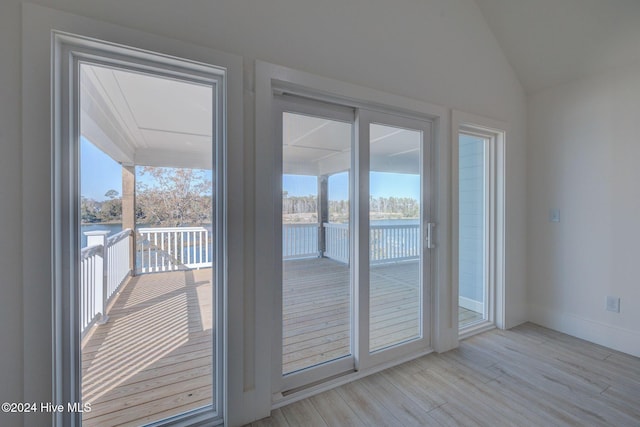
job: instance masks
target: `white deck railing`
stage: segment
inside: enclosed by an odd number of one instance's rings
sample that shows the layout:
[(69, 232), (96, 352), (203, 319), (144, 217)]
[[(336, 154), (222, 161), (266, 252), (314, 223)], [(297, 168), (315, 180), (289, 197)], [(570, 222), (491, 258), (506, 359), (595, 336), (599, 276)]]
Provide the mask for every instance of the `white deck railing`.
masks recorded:
[(420, 237), (420, 228), (419, 224), (402, 224), (400, 225), (372, 225), (370, 228), (370, 263), (379, 263), (415, 259), (419, 257), (421, 240)]
[(318, 239), (318, 231), (319, 227), (316, 222), (311, 224), (283, 224), (282, 233), (283, 243), (282, 241), (283, 255), (283, 259), (289, 259), (315, 257), (319, 256)]
[[(379, 263), (400, 261), (404, 260), (417, 259), (420, 254), (420, 224), (393, 224), (387, 225), (373, 224), (370, 229), (370, 263)], [(289, 259), (321, 256), (318, 244), (318, 224), (283, 224), (283, 259)], [(325, 239), (325, 248), (322, 256), (345, 263), (349, 263), (349, 224), (329, 223), (324, 223), (322, 228)]]
[(349, 228), (348, 224), (332, 223), (324, 223), (325, 237), (325, 249), (324, 256), (328, 258), (336, 260), (345, 263), (349, 263)]
[(137, 272), (142, 273), (169, 271), (191, 268), (212, 267), (212, 246), (211, 232), (203, 227), (177, 227), (173, 228), (138, 228), (137, 251), (136, 258)]
[(102, 255), (103, 249), (103, 245), (97, 245), (84, 248), (81, 253), (80, 278), (80, 316), (81, 330), (83, 335), (89, 326), (95, 322), (102, 311), (102, 299), (103, 293), (102, 289), (103, 269), (103, 259)]
[(106, 310), (107, 306), (119, 288), (130, 274), (130, 240), (132, 236), (132, 230), (127, 229), (111, 237), (107, 238), (108, 231), (101, 231), (84, 233), (88, 236), (88, 246), (82, 249), (80, 267), (80, 319), (82, 336), (90, 326), (96, 322), (106, 322), (107, 318)]

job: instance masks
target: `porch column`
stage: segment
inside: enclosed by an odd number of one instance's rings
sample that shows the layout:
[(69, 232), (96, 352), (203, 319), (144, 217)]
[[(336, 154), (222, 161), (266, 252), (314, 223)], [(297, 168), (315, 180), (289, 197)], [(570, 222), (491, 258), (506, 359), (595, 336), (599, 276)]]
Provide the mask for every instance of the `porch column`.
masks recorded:
[(326, 250), (326, 241), (325, 236), (324, 223), (328, 222), (329, 217), (328, 198), (328, 175), (322, 175), (318, 177), (318, 220), (319, 224), (318, 229), (318, 245), (319, 257), (323, 257)]
[(133, 230), (132, 236), (129, 240), (130, 244), (129, 251), (129, 267), (131, 271), (131, 275), (134, 276), (136, 271), (136, 231), (135, 227), (136, 223), (135, 200), (135, 165), (130, 166), (122, 165), (122, 225), (123, 229), (129, 229)]

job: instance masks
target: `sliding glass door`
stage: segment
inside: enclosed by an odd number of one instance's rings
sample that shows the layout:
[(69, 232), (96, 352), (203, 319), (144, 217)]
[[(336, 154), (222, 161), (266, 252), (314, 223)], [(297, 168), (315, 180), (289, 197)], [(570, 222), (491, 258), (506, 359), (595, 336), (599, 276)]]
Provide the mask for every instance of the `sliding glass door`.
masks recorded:
[(281, 314), (282, 318), (281, 373), (286, 388), (293, 388), (332, 374), (352, 370), (354, 365), (352, 338), (352, 273), (350, 259), (350, 175), (352, 159), (353, 110), (326, 106), (320, 103), (283, 101), (279, 120), (280, 138), (282, 150), (282, 196), (281, 211), (282, 259)]
[(289, 96), (278, 97), (277, 136), (282, 152), (280, 165), (281, 179), (279, 210), (281, 238), (277, 250), (282, 253), (281, 284), (278, 300), (281, 325), (274, 377), (277, 392), (291, 390), (388, 360), (429, 344), (428, 317), (425, 313), (429, 265), (427, 249), (429, 212), (427, 172), (430, 122), (359, 109), (348, 108)]
[(421, 205), (421, 183), (420, 176), (422, 133), (416, 130), (374, 123), (370, 125), (369, 212), (369, 239), (370, 324), (369, 351), (375, 351), (420, 337), (422, 330), (420, 322), (422, 317), (421, 290), (421, 223), (420, 219)]

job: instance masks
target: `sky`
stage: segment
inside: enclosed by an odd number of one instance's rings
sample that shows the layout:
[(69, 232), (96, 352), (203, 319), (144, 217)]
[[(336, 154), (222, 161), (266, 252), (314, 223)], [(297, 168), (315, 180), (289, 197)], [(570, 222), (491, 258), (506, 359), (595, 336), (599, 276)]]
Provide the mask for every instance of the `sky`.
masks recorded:
[[(122, 193), (122, 178), (121, 165), (97, 148), (85, 138), (81, 136), (81, 164), (80, 162), (81, 175), (80, 180), (81, 196), (98, 201), (106, 200), (105, 193), (112, 189), (117, 191), (120, 196)], [(152, 185), (154, 179), (147, 174), (143, 175), (136, 171), (136, 180)]]
[[(371, 172), (370, 179), (370, 192), (373, 197), (406, 197), (419, 199), (419, 194), (420, 184), (418, 175), (377, 172)], [(317, 195), (317, 178), (314, 176), (296, 175), (283, 175), (283, 190), (288, 192), (288, 196), (300, 196)], [(330, 200), (348, 200), (348, 172), (343, 172), (329, 177), (329, 187), (328, 191)]]
[(80, 183), (82, 196), (98, 201), (102, 201), (107, 199), (104, 195), (108, 190), (115, 189), (120, 195), (122, 192), (122, 174), (120, 164), (109, 157), (83, 137), (81, 137), (81, 172)]

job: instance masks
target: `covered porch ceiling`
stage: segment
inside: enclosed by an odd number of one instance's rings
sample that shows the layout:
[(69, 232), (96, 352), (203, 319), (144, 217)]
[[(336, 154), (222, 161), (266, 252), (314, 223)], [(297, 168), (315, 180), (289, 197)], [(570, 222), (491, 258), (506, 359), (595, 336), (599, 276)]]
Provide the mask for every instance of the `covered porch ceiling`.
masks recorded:
[[(116, 161), (126, 166), (132, 165), (208, 169), (212, 169), (213, 96), (212, 87), (158, 76), (97, 65), (81, 64), (81, 133), (85, 138)], [(290, 113), (285, 113), (283, 124), (283, 173), (317, 176), (335, 174), (349, 169), (351, 152), (351, 124), (322, 118)], [(382, 125), (372, 124), (370, 131), (371, 171), (418, 174), (420, 169), (420, 132)]]
[(152, 75), (95, 65), (81, 64), (81, 133), (85, 138), (116, 161), (127, 166), (133, 165), (207, 169), (212, 168), (213, 92), (209, 86)]
[[(317, 176), (334, 174), (350, 169), (351, 147), (351, 124), (334, 120), (285, 112), (283, 119), (283, 173), (288, 174)], [(372, 124), (370, 130), (370, 171), (409, 174), (419, 174), (420, 170), (421, 132), (379, 124)]]

